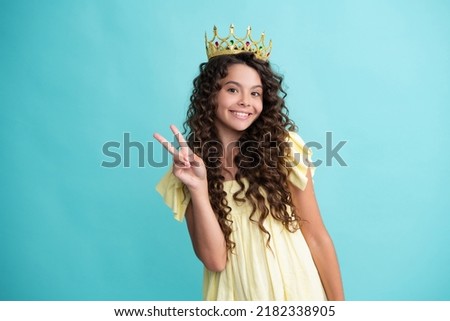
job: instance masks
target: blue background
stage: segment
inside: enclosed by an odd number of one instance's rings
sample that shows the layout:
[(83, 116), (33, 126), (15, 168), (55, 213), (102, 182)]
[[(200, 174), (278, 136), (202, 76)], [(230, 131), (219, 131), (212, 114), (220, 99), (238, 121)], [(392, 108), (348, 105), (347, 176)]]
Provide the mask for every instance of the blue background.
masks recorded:
[[(448, 127), (450, 100), (450, 2), (446, 1), (193, 1), (86, 1), (0, 1), (0, 103), (1, 107), (0, 300), (201, 300), (202, 266), (194, 256), (184, 223), (176, 223), (154, 187), (168, 166), (149, 166), (148, 159), (162, 162), (161, 147), (149, 145), (154, 131), (170, 136), (169, 123), (182, 124), (199, 64), (206, 60), (203, 37), (216, 23), (221, 34), (227, 34), (229, 23), (235, 23), (237, 35), (243, 35), (248, 24), (256, 35), (263, 31), (273, 40), (272, 62), (276, 70), (284, 75), (288, 93), (287, 103), (305, 141), (316, 141), (325, 146), (327, 132), (333, 132), (333, 147), (340, 141), (348, 141), (339, 153), (348, 165), (319, 166), (314, 180), (322, 215), (338, 250), (347, 300), (450, 300), (450, 236), (449, 157), (450, 131)], [(129, 169), (123, 163), (125, 133), (145, 147), (145, 167), (139, 167), (138, 147), (132, 147)], [(103, 154), (102, 147), (108, 141), (120, 142), (121, 165), (114, 168), (102, 167), (101, 163), (115, 160)], [(325, 149), (315, 150), (314, 159), (325, 159)]]

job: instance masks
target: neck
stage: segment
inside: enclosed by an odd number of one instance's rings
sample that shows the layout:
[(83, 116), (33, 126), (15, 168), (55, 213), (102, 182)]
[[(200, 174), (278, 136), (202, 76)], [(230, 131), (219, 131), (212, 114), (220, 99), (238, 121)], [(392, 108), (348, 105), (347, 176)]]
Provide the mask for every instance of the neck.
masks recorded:
[(234, 162), (234, 158), (237, 154), (239, 152), (237, 146), (234, 147), (224, 148), (224, 154), (222, 157), (222, 168), (221, 170), (222, 174), (225, 178), (225, 180), (234, 180), (235, 178), (236, 173), (238, 169), (235, 163)]
[(238, 154), (238, 147), (237, 143), (240, 137), (240, 135), (229, 135), (225, 136), (219, 134), (219, 139), (222, 145), (223, 149), (223, 157), (226, 165), (231, 165), (233, 160), (234, 156)]
[(219, 124), (216, 123), (215, 125), (218, 137), (224, 149), (224, 151), (227, 150), (233, 146), (237, 144), (236, 143), (240, 138), (241, 137), (243, 132), (232, 130), (225, 128)]
[(234, 163), (234, 158), (239, 152), (239, 147), (237, 143), (241, 135), (240, 133), (236, 132), (227, 132), (225, 133), (218, 129), (218, 137), (221, 143), (223, 148), (222, 165), (222, 174), (224, 175), (226, 180), (230, 180), (234, 179), (235, 174), (238, 169)]

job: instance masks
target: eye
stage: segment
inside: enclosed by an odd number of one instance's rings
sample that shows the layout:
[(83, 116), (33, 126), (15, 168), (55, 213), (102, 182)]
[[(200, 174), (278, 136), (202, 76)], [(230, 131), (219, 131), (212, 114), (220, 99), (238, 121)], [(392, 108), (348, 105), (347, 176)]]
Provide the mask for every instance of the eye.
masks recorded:
[(252, 96), (256, 97), (260, 97), (262, 94), (259, 92), (252, 92)]
[(227, 89), (227, 92), (233, 93), (237, 93), (237, 89), (232, 87), (231, 87)]

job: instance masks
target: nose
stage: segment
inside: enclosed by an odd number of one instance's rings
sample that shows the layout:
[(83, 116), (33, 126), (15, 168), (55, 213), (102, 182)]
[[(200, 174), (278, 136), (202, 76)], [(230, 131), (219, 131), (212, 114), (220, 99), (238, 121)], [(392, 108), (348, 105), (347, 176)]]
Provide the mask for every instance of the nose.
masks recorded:
[(250, 95), (246, 93), (242, 93), (241, 99), (240, 101), (240, 105), (244, 107), (249, 107), (251, 106), (250, 101)]

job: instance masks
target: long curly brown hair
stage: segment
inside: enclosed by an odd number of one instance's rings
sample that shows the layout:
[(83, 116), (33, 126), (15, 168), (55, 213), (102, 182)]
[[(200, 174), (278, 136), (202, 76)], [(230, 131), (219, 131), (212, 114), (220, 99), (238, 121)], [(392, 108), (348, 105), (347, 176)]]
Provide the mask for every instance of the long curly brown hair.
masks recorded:
[[(289, 173), (283, 156), (287, 155), (289, 146), (285, 143), (289, 130), (297, 130), (296, 125), (288, 116), (288, 110), (285, 104), (286, 93), (282, 87), (283, 77), (273, 72), (269, 62), (259, 60), (251, 53), (240, 53), (242, 54), (217, 56), (200, 65), (200, 73), (193, 81), (193, 89), (184, 127), (189, 147), (202, 158), (206, 166), (210, 201), (226, 240), (227, 249), (232, 250), (236, 245), (230, 238), (233, 223), (230, 217), (231, 208), (228, 204), (224, 187), (224, 177), (221, 173), (223, 150), (215, 126), (215, 114), (217, 106), (217, 94), (221, 88), (220, 80), (226, 77), (229, 65), (238, 64), (244, 64), (256, 70), (261, 78), (263, 89), (263, 108), (260, 115), (242, 135), (237, 143), (240, 150), (233, 160), (238, 169), (235, 178), (241, 189), (232, 195), (237, 202), (245, 202), (246, 198), (253, 207), (249, 219), (257, 223), (260, 229), (267, 234), (267, 245), (269, 245), (270, 234), (263, 225), (264, 220), (270, 215), (281, 222), (285, 228), (292, 232), (296, 231), (299, 227), (299, 217), (293, 214), (295, 210), (289, 190), (287, 177)], [(246, 191), (243, 181), (244, 177), (249, 183)], [(257, 209), (261, 214), (256, 217)], [(287, 212), (290, 206), (291, 212)]]

